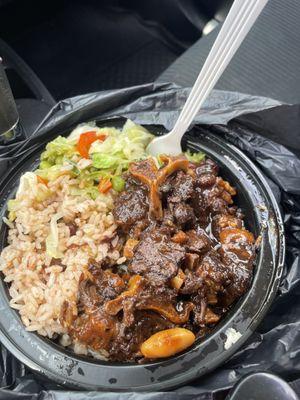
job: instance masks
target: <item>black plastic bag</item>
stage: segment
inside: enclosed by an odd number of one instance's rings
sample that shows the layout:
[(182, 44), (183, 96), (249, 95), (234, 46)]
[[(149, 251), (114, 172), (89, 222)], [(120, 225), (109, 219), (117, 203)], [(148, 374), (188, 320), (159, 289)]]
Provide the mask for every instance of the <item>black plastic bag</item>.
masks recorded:
[[(186, 386), (179, 388), (171, 393), (129, 393), (71, 392), (53, 383), (49, 383), (29, 371), (2, 347), (0, 355), (0, 374), (1, 380), (0, 399), (47, 400), (92, 400), (138, 399), (157, 400), (222, 399), (228, 390), (242, 376), (252, 371), (265, 370), (275, 372), (290, 382), (300, 377), (300, 160), (297, 156), (300, 152), (300, 105), (281, 105), (276, 101), (269, 99), (228, 92), (214, 91), (200, 112), (195, 122), (201, 129), (223, 135), (229, 141), (241, 149), (261, 168), (268, 180), (281, 207), (285, 222), (287, 249), (285, 271), (277, 298), (260, 326), (247, 342), (227, 363), (208, 375)], [(171, 129), (190, 90), (167, 84), (149, 84), (116, 91), (99, 92), (64, 100), (58, 103), (34, 133), (28, 132), (29, 138), (18, 137), (13, 143), (0, 146), (0, 175), (10, 168), (19, 157), (42, 142), (50, 140), (56, 135), (73, 128), (79, 123), (97, 118), (106, 119), (123, 116), (145, 125), (159, 124)]]

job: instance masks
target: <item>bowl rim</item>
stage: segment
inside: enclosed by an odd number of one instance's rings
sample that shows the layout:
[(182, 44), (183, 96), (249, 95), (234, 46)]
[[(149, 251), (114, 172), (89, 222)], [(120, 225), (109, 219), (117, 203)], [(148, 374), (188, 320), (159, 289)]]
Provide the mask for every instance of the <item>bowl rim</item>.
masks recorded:
[[(192, 149), (201, 149), (216, 159), (223, 158), (223, 164), (231, 167), (235, 172), (239, 171), (239, 177), (250, 191), (247, 195), (268, 205), (267, 209), (255, 210), (256, 216), (262, 222), (266, 224), (263, 231), (262, 248), (260, 252), (260, 263), (268, 257), (268, 280), (260, 288), (256, 272), (250, 289), (234, 308), (234, 312), (219, 323), (210, 335), (187, 351), (168, 359), (145, 364), (132, 364), (102, 363), (92, 360), (87, 360), (60, 349), (48, 340), (43, 339), (36, 334), (27, 332), (24, 327), (17, 312), (9, 307), (5, 285), (1, 278), (0, 287), (0, 340), (7, 349), (23, 363), (36, 372), (61, 384), (76, 389), (120, 391), (147, 391), (171, 389), (188, 382), (211, 371), (228, 359), (248, 338), (263, 318), (276, 294), (282, 273), (285, 253), (285, 244), (283, 223), (278, 205), (272, 191), (263, 175), (248, 157), (235, 147), (214, 134), (204, 132), (194, 128), (185, 138), (188, 147)], [(27, 164), (32, 166), (46, 143), (42, 143), (39, 147), (22, 157), (12, 171), (1, 180), (0, 187), (2, 194), (9, 186), (10, 194), (14, 193), (14, 186), (18, 180), (19, 175), (25, 172)], [(227, 339), (226, 333), (230, 327), (243, 334), (228, 350), (223, 349)], [(1, 217), (6, 209), (7, 196), (0, 197)], [(265, 291), (258, 305), (254, 297), (258, 288)], [(244, 308), (250, 304), (256, 309), (250, 310)], [(118, 120), (113, 119), (111, 124), (116, 126)], [(108, 121), (103, 121), (102, 125), (108, 125)], [(1, 218), (0, 226), (4, 225)], [(33, 348), (37, 353), (34, 357)], [(158, 130), (163, 129), (156, 125)]]

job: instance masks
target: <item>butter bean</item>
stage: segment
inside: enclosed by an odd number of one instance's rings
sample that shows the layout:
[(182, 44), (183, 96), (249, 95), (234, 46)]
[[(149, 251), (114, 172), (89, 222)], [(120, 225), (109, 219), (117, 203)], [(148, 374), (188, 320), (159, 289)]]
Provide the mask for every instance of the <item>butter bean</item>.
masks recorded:
[(186, 277), (185, 276), (184, 272), (180, 269), (179, 269), (178, 273), (175, 277), (171, 279), (171, 283), (172, 287), (178, 290), (179, 290), (182, 285), (183, 284)]
[(172, 328), (174, 329), (169, 329), (158, 332), (151, 336), (142, 344), (140, 349), (143, 355), (147, 358), (163, 358), (171, 356), (175, 354), (184, 350), (189, 347), (194, 343), (195, 339), (195, 335), (191, 331), (184, 328)]

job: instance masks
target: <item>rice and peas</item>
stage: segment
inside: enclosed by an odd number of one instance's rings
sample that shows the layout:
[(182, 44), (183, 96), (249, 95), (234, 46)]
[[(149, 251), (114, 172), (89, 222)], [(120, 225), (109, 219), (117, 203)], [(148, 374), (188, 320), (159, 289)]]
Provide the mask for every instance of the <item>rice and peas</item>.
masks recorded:
[[(86, 273), (90, 260), (100, 263), (105, 259), (116, 264), (123, 264), (126, 260), (122, 255), (122, 249), (112, 211), (115, 196), (124, 188), (123, 174), (131, 161), (146, 158), (146, 145), (152, 140), (152, 135), (143, 128), (128, 120), (121, 131), (114, 128), (99, 128), (93, 124), (79, 126), (66, 138), (60, 136), (48, 144), (41, 156), (39, 168), (33, 172), (26, 172), (21, 178), (16, 197), (8, 202), (8, 214), (4, 221), (9, 227), (7, 245), (2, 251), (0, 257), (0, 269), (4, 275), (4, 281), (9, 283), (10, 305), (19, 312), (26, 329), (51, 338), (59, 336), (62, 345), (70, 345), (70, 340), (61, 317), (62, 305), (67, 301), (74, 315), (77, 315), (77, 296), (79, 282)], [(88, 350), (79, 344), (75, 345), (76, 352), (84, 353)]]

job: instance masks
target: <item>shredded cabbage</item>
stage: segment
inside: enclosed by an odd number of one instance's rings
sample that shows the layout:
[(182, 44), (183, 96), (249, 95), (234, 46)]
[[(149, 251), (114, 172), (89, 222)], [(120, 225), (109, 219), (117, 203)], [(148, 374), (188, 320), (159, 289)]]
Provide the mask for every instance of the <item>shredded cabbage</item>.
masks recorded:
[(97, 187), (92, 185), (82, 189), (75, 187), (71, 188), (70, 193), (75, 196), (81, 196), (85, 197), (88, 196), (92, 198), (94, 200), (100, 195), (99, 191)]
[(133, 143), (138, 143), (144, 145), (144, 150), (153, 138), (154, 136), (150, 134), (148, 130), (140, 125), (136, 124), (128, 118), (125, 124), (124, 124), (122, 132), (128, 136), (129, 140)]
[(50, 232), (46, 239), (46, 254), (54, 258), (62, 258), (63, 256), (62, 252), (59, 249), (59, 241), (58, 230), (57, 221), (62, 218), (63, 214), (61, 213), (56, 213), (51, 217), (50, 226)]
[(187, 158), (190, 162), (201, 162), (205, 157), (205, 153), (201, 152), (197, 152), (193, 153), (189, 150), (188, 151), (184, 153)]
[(20, 179), (20, 183), (16, 194), (16, 199), (24, 194), (33, 193), (35, 193), (37, 185), (37, 176), (32, 172), (26, 172), (26, 173), (22, 175)]
[(8, 219), (11, 223), (12, 222), (14, 221), (16, 217), (16, 213), (17, 207), (19, 203), (18, 200), (14, 199), (10, 199), (7, 203), (8, 215)]
[(70, 157), (77, 153), (76, 146), (76, 140), (71, 140), (62, 136), (58, 136), (57, 138), (47, 144), (46, 149), (41, 155), (41, 161), (47, 162), (51, 165), (62, 165), (65, 158)]
[(14, 226), (12, 222), (9, 218), (3, 217), (2, 219), (5, 224), (10, 228), (13, 229), (14, 227)]
[(115, 191), (120, 192), (124, 190), (125, 186), (125, 182), (123, 178), (119, 176), (115, 176), (113, 177), (112, 178), (112, 184), (113, 188)]
[(117, 130), (112, 131), (104, 142), (97, 141), (93, 143), (90, 149), (90, 155), (91, 155), (94, 167), (100, 169), (111, 169), (113, 174), (118, 168), (118, 175), (127, 168), (130, 162), (142, 159), (147, 157), (146, 148), (154, 136), (148, 132), (145, 128), (135, 124), (128, 119), (121, 132)]
[(38, 180), (36, 174), (32, 172), (26, 172), (25, 174), (21, 176), (20, 181), (19, 187), (16, 194), (16, 198), (17, 200), (21, 197), (25, 196), (26, 197), (30, 196), (34, 198), (39, 202), (41, 202), (45, 200), (51, 196), (52, 192), (46, 186), (42, 184), (38, 184)]
[[(127, 169), (130, 162), (147, 157), (146, 148), (153, 137), (146, 129), (136, 124), (128, 119), (122, 130), (110, 127), (99, 128), (93, 123), (83, 124), (74, 129), (67, 138), (60, 136), (46, 145), (46, 150), (42, 153), (40, 165), (36, 172), (41, 178), (51, 181), (56, 179), (61, 175), (67, 173), (78, 180), (80, 184), (80, 189), (72, 191), (80, 195), (87, 195), (95, 199), (99, 193), (97, 186), (99, 182), (102, 178), (106, 178), (111, 179), (114, 183), (113, 187), (121, 191), (124, 186), (121, 182), (121, 174)], [(89, 152), (90, 158), (89, 162), (81, 157), (76, 147), (81, 134), (89, 131), (94, 131), (99, 135), (105, 134), (106, 138), (104, 141), (99, 139), (92, 143)]]
[(54, 165), (50, 167), (45, 169), (40, 169), (40, 168), (35, 171), (36, 175), (37, 175), (44, 179), (48, 181), (52, 181), (56, 179), (60, 176), (66, 174), (72, 175), (70, 176), (76, 175), (76, 170), (73, 166), (71, 167), (59, 165)]
[(100, 152), (92, 155), (92, 164), (95, 168), (100, 169), (116, 169), (119, 163), (119, 157), (117, 156), (106, 154)]
[[(98, 128), (94, 122), (80, 125), (74, 129), (67, 138), (59, 136), (48, 144), (45, 151), (41, 154), (41, 160), (39, 168), (36, 172), (40, 177), (49, 181), (53, 181), (63, 174), (68, 174), (78, 180), (78, 188), (72, 188), (72, 193), (81, 196), (85, 195), (94, 199), (100, 194), (97, 187), (102, 178), (110, 179), (113, 185), (113, 189), (121, 192), (124, 188), (124, 183), (121, 177), (123, 172), (127, 170), (129, 165), (133, 161), (137, 161), (148, 157), (146, 149), (153, 137), (145, 128), (128, 119), (121, 130), (110, 127), (106, 127)], [(102, 135), (102, 139), (96, 140), (92, 142), (88, 150), (90, 159), (82, 158), (80, 154), (77, 150), (77, 143), (80, 139), (80, 135), (90, 131), (95, 131), (97, 135)], [(202, 153), (192, 153), (189, 151), (185, 153), (189, 161), (198, 162), (206, 156)], [(44, 188), (45, 193), (39, 193), (38, 198), (43, 199), (47, 194), (47, 188)], [(160, 160), (155, 158), (156, 163), (160, 165)], [(103, 133), (107, 137), (103, 141)]]
[(100, 140), (93, 142), (89, 150), (89, 154), (92, 161), (92, 165), (79, 171), (77, 175), (78, 180), (86, 186), (86, 187), (77, 192), (81, 194), (85, 193), (93, 198), (97, 197), (97, 191), (90, 187), (91, 184), (97, 184), (103, 178), (111, 179), (115, 190), (120, 191), (124, 189), (124, 185), (121, 176), (124, 171), (128, 168), (130, 162), (142, 159), (147, 157), (146, 148), (153, 137), (147, 130), (129, 120), (128, 119), (121, 131), (115, 128), (101, 128), (97, 130), (97, 134), (106, 134), (107, 138), (103, 141)]

